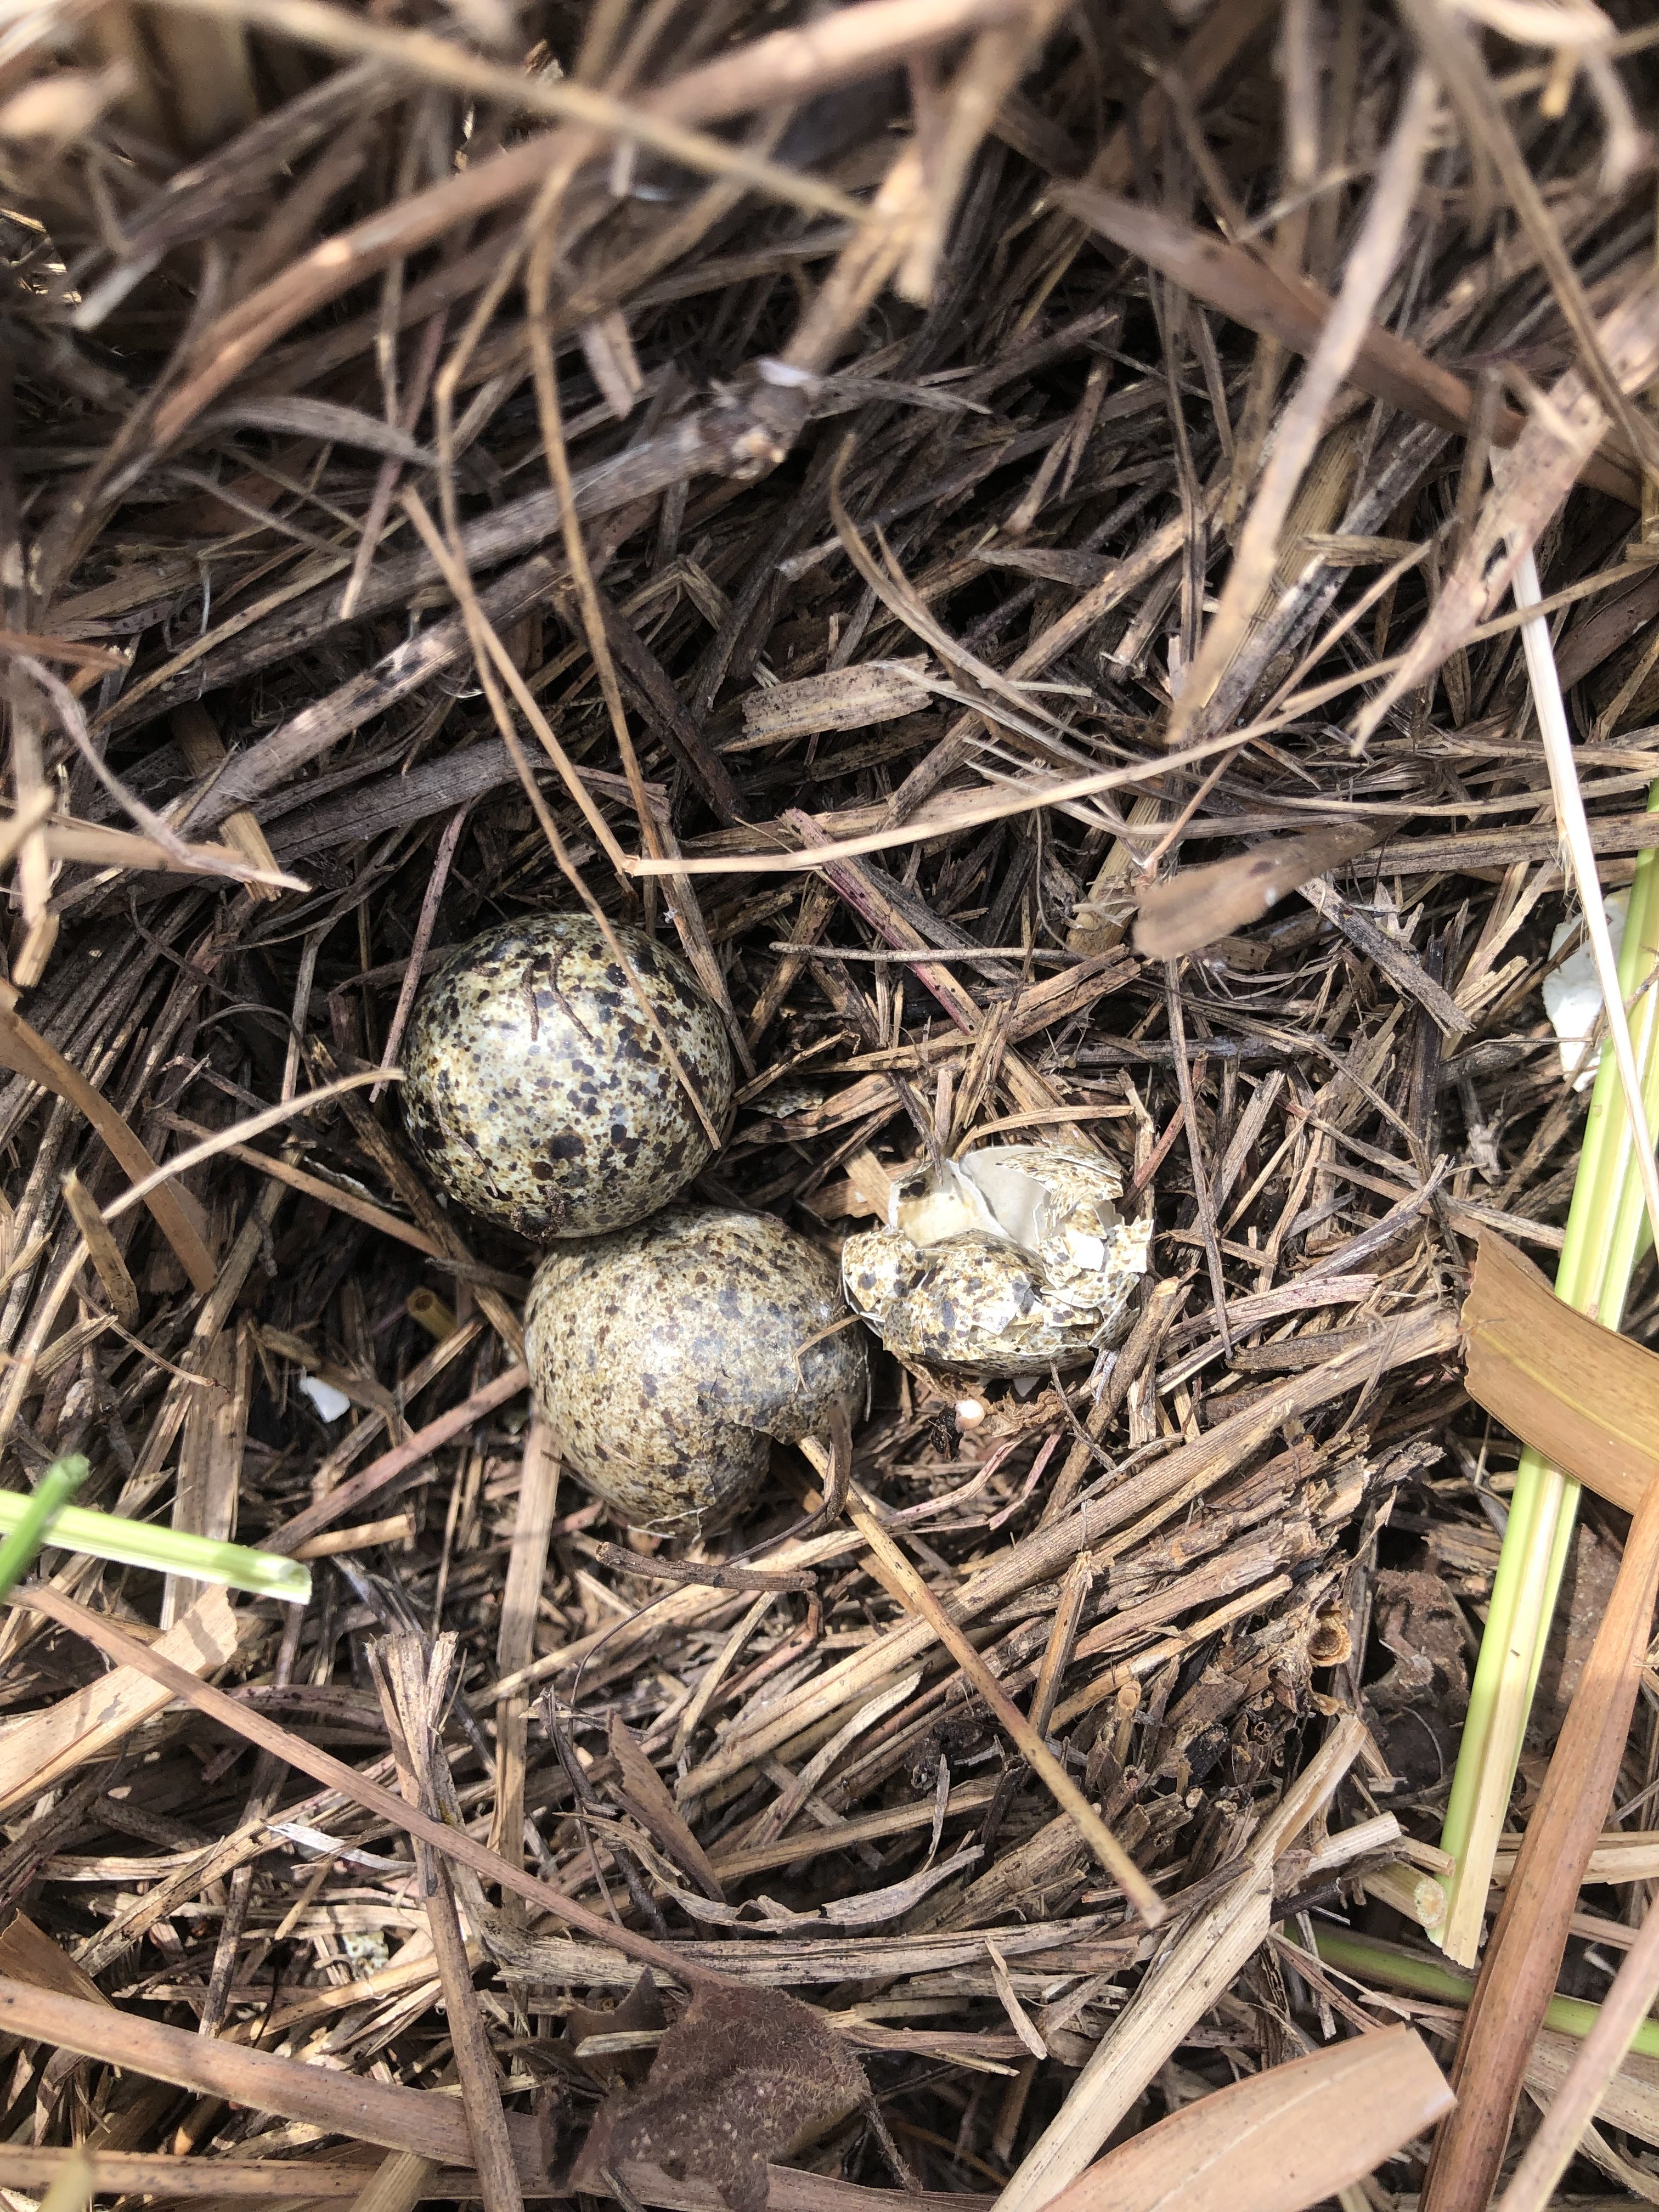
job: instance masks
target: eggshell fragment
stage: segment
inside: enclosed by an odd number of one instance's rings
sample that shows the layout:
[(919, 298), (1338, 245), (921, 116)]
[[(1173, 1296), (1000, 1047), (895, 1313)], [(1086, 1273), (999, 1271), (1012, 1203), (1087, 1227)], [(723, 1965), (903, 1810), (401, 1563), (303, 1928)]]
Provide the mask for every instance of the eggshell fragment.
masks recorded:
[(867, 1375), (864, 1336), (847, 1316), (832, 1258), (773, 1216), (714, 1206), (677, 1206), (618, 1234), (551, 1251), (536, 1273), (526, 1309), (526, 1346), (538, 1406), (578, 1474), (630, 1525), (687, 1535), (729, 1518), (754, 1493), (766, 1471), (771, 1443), (826, 1437), (836, 1403), (854, 1419), (863, 1407)]
[[(1579, 1092), (1591, 1087), (1600, 1066), (1601, 1051), (1599, 1042), (1589, 1049), (1603, 1013), (1603, 993), (1589, 940), (1585, 939), (1543, 978), (1542, 994), (1545, 1009), (1557, 1036), (1562, 1073)], [(1630, 902), (1627, 892), (1608, 893), (1604, 902), (1615, 959), (1621, 952)], [(1582, 931), (1582, 922), (1576, 918), (1560, 923), (1551, 938), (1550, 957), (1554, 960), (1571, 938)]]
[(1134, 1284), (1149, 1267), (1152, 1219), (1125, 1222), (1116, 1210), (1121, 1179), (1104, 1158), (1036, 1146), (986, 1146), (942, 1169), (896, 1183), (888, 1227), (848, 1237), (843, 1249), (843, 1285), (848, 1304), (868, 1321), (888, 1350), (902, 1360), (993, 1377), (1036, 1376), (1088, 1360), (1124, 1333)]
[(410, 1025), (405, 1056), (404, 1110), (410, 1135), (437, 1183), (466, 1207), (538, 1240), (603, 1234), (639, 1221), (674, 1197), (708, 1160), (714, 1144), (664, 1047), (665, 1036), (716, 1127), (726, 1119), (734, 1084), (731, 1050), (721, 1019), (678, 956), (636, 928), (615, 932), (657, 1019), (654, 1026), (598, 925), (585, 915), (533, 917), (501, 926), (459, 950), (427, 984)]

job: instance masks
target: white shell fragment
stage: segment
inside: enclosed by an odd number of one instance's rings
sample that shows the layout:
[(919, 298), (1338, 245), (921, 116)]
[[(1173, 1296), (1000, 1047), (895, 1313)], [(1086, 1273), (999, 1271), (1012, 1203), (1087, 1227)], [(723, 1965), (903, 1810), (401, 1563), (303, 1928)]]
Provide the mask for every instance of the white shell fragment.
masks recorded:
[(995, 1377), (1036, 1376), (1087, 1361), (1123, 1332), (1134, 1282), (1147, 1271), (1152, 1225), (1150, 1216), (1126, 1223), (1115, 1207), (1122, 1183), (1104, 1158), (1036, 1146), (987, 1146), (894, 1184), (888, 1227), (850, 1236), (843, 1247), (843, 1286), (848, 1304), (871, 1324), (888, 1350), (899, 1358)]
[(351, 1401), (333, 1385), (320, 1378), (307, 1374), (301, 1376), (299, 1389), (309, 1401), (324, 1424), (331, 1424), (349, 1411)]
[[(1603, 995), (1591, 948), (1577, 918), (1564, 921), (1553, 934), (1549, 952), (1552, 960), (1576, 933), (1582, 938), (1577, 948), (1544, 979), (1542, 994), (1546, 1012), (1557, 1036), (1563, 1076), (1571, 1080), (1577, 1070), (1574, 1090), (1581, 1091), (1591, 1086), (1601, 1062), (1600, 1044), (1586, 1057), (1586, 1049), (1602, 1015)], [(1620, 954), (1628, 910), (1628, 893), (1607, 894), (1604, 903), (1615, 959)]]

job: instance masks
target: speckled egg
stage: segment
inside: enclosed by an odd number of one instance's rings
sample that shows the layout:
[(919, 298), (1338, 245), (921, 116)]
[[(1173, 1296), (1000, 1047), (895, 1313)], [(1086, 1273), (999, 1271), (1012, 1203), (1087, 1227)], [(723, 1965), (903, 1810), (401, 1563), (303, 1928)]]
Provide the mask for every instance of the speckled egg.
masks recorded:
[(770, 1443), (825, 1438), (836, 1402), (854, 1419), (863, 1410), (867, 1368), (862, 1331), (850, 1324), (832, 1258), (773, 1216), (714, 1206), (676, 1206), (620, 1233), (550, 1253), (535, 1274), (526, 1313), (526, 1353), (538, 1406), (578, 1474), (629, 1525), (688, 1536), (732, 1516), (766, 1474)]
[(895, 1182), (888, 1226), (848, 1237), (843, 1250), (843, 1286), (848, 1301), (900, 1360), (965, 1370), (987, 1377), (1015, 1377), (1082, 1364), (1124, 1333), (1134, 1284), (1148, 1267), (1152, 1221), (1124, 1222), (1116, 1210), (1121, 1179), (1103, 1158), (1036, 1146), (985, 1146), (957, 1161)]
[(427, 984), (410, 1024), (405, 1053), (404, 1110), (410, 1133), (437, 1184), (471, 1210), (538, 1239), (600, 1235), (640, 1220), (675, 1196), (708, 1160), (714, 1146), (664, 1048), (665, 1036), (716, 1127), (725, 1126), (733, 1089), (732, 1059), (722, 1021), (678, 955), (635, 928), (615, 931), (661, 1029), (659, 1036), (598, 925), (586, 915), (561, 915), (516, 921), (490, 931), (456, 952)]

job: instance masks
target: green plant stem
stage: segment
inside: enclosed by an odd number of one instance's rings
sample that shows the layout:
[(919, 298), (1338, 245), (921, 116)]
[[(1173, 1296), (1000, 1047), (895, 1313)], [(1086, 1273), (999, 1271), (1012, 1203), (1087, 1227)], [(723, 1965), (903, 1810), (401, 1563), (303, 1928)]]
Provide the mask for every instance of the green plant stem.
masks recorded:
[[(1478, 1954), (1492, 1867), (1573, 1530), (1579, 1487), (1528, 1447), (1521, 1456), (1442, 1837), (1457, 1867), (1446, 1880), (1448, 1916), (1435, 1936), (1450, 1957), (1472, 1966)], [(1556, 1284), (1558, 1296), (1607, 1326), (1618, 1328), (1646, 1224), (1631, 1121), (1613, 1054), (1604, 1049), (1595, 1084)], [(1659, 854), (1650, 849), (1637, 860), (1619, 971), (1650, 1127), (1659, 1115), (1659, 990), (1649, 988), (1659, 963)], [(1649, 793), (1648, 811), (1659, 813), (1659, 783)]]
[[(1431, 1999), (1468, 2007), (1474, 1987), (1474, 1978), (1441, 1963), (1406, 1952), (1394, 1946), (1323, 1925), (1315, 1925), (1315, 1945), (1319, 1960), (1346, 1973)], [(1548, 2028), (1582, 2039), (1588, 2034), (1601, 2008), (1586, 2001), (1557, 1996), (1551, 1999), (1544, 2020)], [(1643, 2021), (1629, 2049), (1644, 2056), (1659, 2058), (1659, 2019)]]
[[(60, 1507), (45, 1539), (52, 1545), (100, 1559), (225, 1586), (299, 1605), (309, 1601), (311, 1571), (302, 1561), (68, 1504)], [(0, 1529), (9, 1540), (0, 1550), (0, 1565), (15, 1539), (33, 1524), (36, 1550), (40, 1543), (39, 1506), (42, 1491), (25, 1494), (0, 1489)]]
[(82, 1455), (70, 1455), (50, 1464), (27, 1499), (14, 1527), (0, 1544), (0, 1597), (13, 1589), (32, 1564), (64, 1507), (90, 1473), (89, 1463)]

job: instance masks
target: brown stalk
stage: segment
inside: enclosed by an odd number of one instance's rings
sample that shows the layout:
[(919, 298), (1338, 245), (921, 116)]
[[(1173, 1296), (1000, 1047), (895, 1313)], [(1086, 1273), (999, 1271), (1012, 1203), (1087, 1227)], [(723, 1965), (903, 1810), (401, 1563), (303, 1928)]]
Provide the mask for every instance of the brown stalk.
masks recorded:
[[(9, 2033), (197, 2090), (313, 2124), (329, 2133), (408, 2150), (441, 2164), (470, 2166), (474, 2162), (465, 2116), (456, 2100), (337, 2073), (185, 2032), (112, 2008), (0, 1978), (0, 2024)], [(517, 2156), (532, 2176), (539, 2165), (538, 2129), (516, 2114), (508, 2122)]]
[(1424, 2187), (1425, 2212), (1469, 2212), (1486, 2204), (1498, 2179), (1531, 2049), (1555, 1985), (1579, 1888), (1613, 1795), (1641, 1678), (1659, 1585), (1659, 1486), (1648, 1487), (1636, 1507), (1613, 1591), (1550, 1762), (1496, 1926), (1489, 1938), (1451, 2074), (1460, 2103), (1440, 2129)]
[(1659, 1917), (1650, 1909), (1592, 2025), (1501, 2199), (1502, 2212), (1543, 2212), (1601, 2104), (1607, 2090), (1659, 1991)]
[[(416, 1871), (445, 1999), (472, 2163), (477, 2170), (484, 2212), (522, 2212), (524, 2195), (489, 2042), (474, 1996), (471, 1969), (447, 1866), (424, 1838), (415, 1838)], [(429, 1818), (440, 1809), (430, 1777), (431, 1764), (441, 1756), (440, 1732), (452, 1686), (456, 1639), (441, 1636), (429, 1653), (417, 1633), (386, 1638), (376, 1649), (377, 1686), (392, 1735), (400, 1789), (408, 1805)]]
[(970, 1641), (945, 1612), (897, 1545), (855, 1491), (848, 1507), (848, 1515), (910, 1610), (950, 1652), (1022, 1755), (1073, 1821), (1139, 1917), (1149, 1926), (1158, 1926), (1166, 1915), (1164, 1904), (1048, 1747), (1041, 1733), (1007, 1697)]

